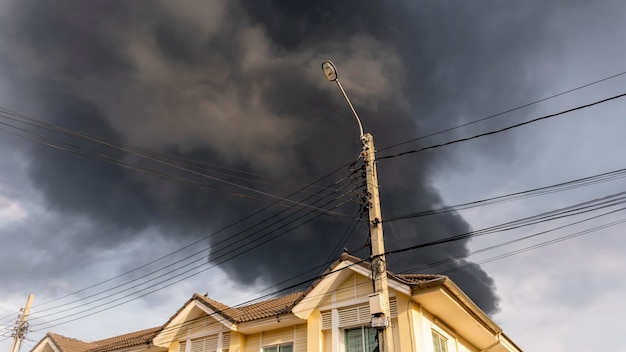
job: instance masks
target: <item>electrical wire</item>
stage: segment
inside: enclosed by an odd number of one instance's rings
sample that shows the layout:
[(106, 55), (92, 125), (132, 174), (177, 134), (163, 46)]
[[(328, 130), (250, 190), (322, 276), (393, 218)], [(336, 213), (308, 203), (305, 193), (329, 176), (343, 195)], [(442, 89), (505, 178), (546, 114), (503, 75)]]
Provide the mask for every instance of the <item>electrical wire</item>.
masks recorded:
[[(175, 163), (180, 166), (188, 164), (192, 165), (209, 166), (213, 168), (266, 179), (276, 181), (278, 185), (290, 184), (315, 188), (317, 187), (302, 183), (252, 172), (219, 165), (168, 154), (117, 141), (110, 140), (102, 137), (54, 125), (8, 109), (0, 107), (0, 117), (24, 124), (34, 127), (41, 128), (48, 131), (72, 137), (76, 137), (87, 141), (94, 142), (103, 146), (108, 147), (127, 152), (131, 151), (140, 151), (135, 154), (141, 156), (148, 154), (155, 158), (171, 163)], [(220, 174), (247, 181), (263, 183), (254, 179), (233, 175), (223, 172), (214, 171)], [(202, 167), (201, 170), (207, 170)]]
[[(104, 303), (86, 310), (84, 310), (81, 312), (76, 313), (69, 315), (73, 316), (81, 313), (85, 311), (92, 310), (96, 308), (101, 307), (103, 306), (130, 296), (131, 295), (127, 295), (119, 298), (109, 302)], [(291, 230), (289, 230), (282, 233), (279, 233), (271, 238), (270, 238), (266, 240), (262, 243), (255, 246), (253, 247), (255, 248), (283, 234), (290, 231)], [(247, 252), (252, 249), (246, 249), (245, 251), (241, 251), (233, 256), (233, 257), (228, 258), (227, 260), (231, 259), (235, 256), (238, 256)], [(155, 287), (157, 285), (151, 285), (150, 287), (142, 289), (142, 290), (136, 292), (132, 292), (135, 294), (138, 292), (144, 291), (149, 288)], [(186, 276), (188, 277), (182, 278), (185, 279), (196, 275), (200, 273), (199, 272)], [(213, 265), (214, 266), (218, 265), (224, 262), (224, 260)], [(135, 299), (131, 299), (121, 303), (122, 304), (130, 301)], [(213, 259), (217, 259), (224, 256), (225, 254), (224, 254), (220, 256)], [(240, 249), (244, 247), (238, 247), (238, 248), (234, 250), (242, 250)], [(316, 214), (315, 217), (317, 217), (321, 216), (321, 214)], [(165, 282), (166, 280), (162, 280), (161, 282), (157, 283), (157, 284)], [(206, 268), (206, 269), (200, 271), (202, 272), (207, 270), (210, 268)], [(301, 224), (299, 224), (295, 226), (300, 226), (304, 223), (299, 223)], [(247, 242), (249, 243), (244, 244), (244, 246), (249, 244), (252, 242)], [(173, 283), (170, 283), (165, 286), (169, 286)], [(314, 219), (308, 219), (307, 222), (312, 220)], [(231, 253), (234, 251), (231, 251), (227, 253), (226, 254)], [(157, 290), (153, 290), (153, 291), (147, 293), (151, 293)], [(64, 318), (57, 318), (59, 319), (55, 319), (55, 320), (62, 319)], [(192, 270), (188, 270), (185, 272), (189, 272)], [(177, 280), (175, 283), (180, 281), (182, 280)], [(179, 275), (174, 276), (178, 278)], [(200, 266), (198, 266), (193, 268), (192, 269), (196, 268)], [(257, 241), (259, 239), (257, 239), (253, 241)], [(54, 314), (59, 313), (58, 311)], [(171, 279), (167, 279), (170, 280), (173, 278), (169, 278)], [(41, 316), (38, 318), (42, 318)], [(241, 245), (241, 243), (238, 244)]]
[[(488, 234), (520, 228), (522, 227), (582, 214), (626, 203), (625, 191), (610, 196), (604, 197), (551, 211), (546, 212), (536, 215), (475, 231), (472, 231), (446, 238), (419, 244), (412, 246), (385, 252), (386, 255), (389, 254), (399, 253), (446, 243), (454, 242)], [(622, 208), (612, 212), (622, 211), (626, 208)]]
[[(521, 125), (529, 123), (534, 121), (529, 121), (524, 123), (513, 126), (511, 126), (505, 129), (499, 131), (487, 133), (488, 134), (482, 134), (485, 135), (500, 132), (505, 130), (508, 129), (521, 126)], [(569, 112), (575, 110), (593, 105), (600, 103), (600, 102), (595, 102), (597, 103), (590, 104), (586, 106), (580, 107), (567, 111), (566, 112)], [(605, 102), (612, 99), (615, 99), (622, 96), (626, 94), (607, 99), (601, 102)], [(390, 158), (395, 156), (390, 156), (388, 157), (383, 157), (383, 159), (386, 158)], [(550, 116), (549, 117), (550, 117), (558, 115), (559, 114), (555, 114)], [(470, 139), (474, 138), (478, 138), (476, 136), (474, 137), (470, 137)], [(558, 113), (560, 114), (565, 113), (565, 112), (561, 112), (563, 113)], [(186, 170), (184, 171), (190, 171), (188, 170), (184, 169)], [(543, 118), (547, 118), (548, 117), (543, 117)], [(304, 204), (300, 204), (298, 205), (302, 205)], [(534, 120), (536, 121), (537, 120), (539, 119)], [(447, 143), (450, 144), (452, 143)], [(407, 153), (402, 153), (405, 154)], [(398, 156), (400, 155), (395, 155)], [(321, 215), (323, 214), (318, 214)]]
[[(313, 218), (305, 219), (304, 221), (282, 231), (287, 225), (283, 225), (271, 231), (275, 234), (259, 242), (264, 237), (258, 237), (244, 242), (238, 241), (221, 249), (237, 246), (237, 247), (226, 252), (216, 255), (220, 250), (216, 251), (212, 260), (223, 259), (204, 269), (196, 273), (193, 271), (203, 267), (207, 264), (204, 256), (182, 266), (160, 274), (159, 276), (148, 280), (144, 280), (138, 284), (104, 297), (88, 303), (89, 304), (105, 299), (141, 286), (149, 282), (159, 279), (162, 279), (157, 283), (133, 292), (116, 299), (103, 303), (91, 308), (81, 310), (87, 311), (118, 301), (151, 288), (156, 287), (180, 276), (189, 273), (193, 273), (185, 277), (185, 279), (193, 276), (224, 263), (261, 246), (315, 219), (322, 214), (315, 214)], [(202, 262), (201, 263), (169, 278), (163, 279), (163, 276), (170, 274), (198, 262)], [(74, 309), (83, 308), (82, 304), (80, 307), (75, 307), (66, 309), (46, 315), (38, 316), (37, 320), (47, 316), (54, 315)], [(149, 276), (151, 274), (158, 273), (161, 269), (152, 272), (142, 278)], [(169, 283), (162, 287), (163, 288), (173, 285), (173, 283)], [(301, 215), (297, 220), (302, 220), (305, 215)], [(114, 287), (116, 288), (128, 284), (128, 282), (118, 286)], [(83, 299), (70, 302), (75, 303)], [(98, 293), (90, 296), (94, 296), (103, 292)], [(58, 306), (48, 309), (58, 308)], [(132, 279), (130, 282), (137, 281)], [(233, 254), (230, 256), (226, 255)]]
[(607, 98), (584, 105), (569, 109), (556, 113), (536, 118), (520, 123), (503, 128), (467, 137), (446, 142), (399, 153), (380, 157), (377, 157), (377, 161), (399, 157), (441, 147), (449, 145), (463, 142), (507, 131), (519, 127), (547, 119), (563, 115), (572, 112), (580, 110), (601, 104), (626, 96), (626, 92), (618, 95)]
[[(425, 270), (429, 268), (446, 264), (474, 255), (499, 248), (519, 242), (540, 236), (553, 232), (594, 220), (626, 210), (626, 208), (621, 208), (619, 209), (610, 211), (597, 215), (592, 216), (581, 220), (558, 226), (529, 235), (495, 245), (479, 249), (465, 254), (444, 259), (424, 265), (410, 268), (403, 271), (404, 272), (417, 272)], [(610, 226), (602, 225), (593, 228), (595, 229), (602, 229), (620, 224), (626, 221), (626, 220), (620, 220), (610, 224)], [(575, 237), (578, 237), (576, 236), (567, 235), (566, 237), (571, 238), (568, 236)]]
[[(212, 314), (218, 314), (237, 307), (247, 305), (253, 302), (257, 302), (264, 299), (275, 295), (291, 288), (302, 286), (303, 283), (309, 283), (353, 266), (363, 262), (366, 260), (361, 260), (338, 270), (334, 270), (318, 276), (314, 278), (308, 279), (298, 283), (271, 293), (242, 303), (222, 311), (215, 312)], [(530, 246), (527, 250), (521, 249), (513, 251), (511, 255), (522, 253), (526, 251), (538, 248), (542, 246), (555, 243), (589, 233), (625, 222), (626, 220), (622, 220), (607, 224), (606, 224), (573, 234)], [(511, 241), (482, 250), (474, 253), (482, 252), (489, 249), (497, 248), (542, 234), (555, 230), (557, 229), (550, 229), (552, 230), (542, 232), (529, 236)], [(163, 332), (169, 329), (177, 329), (184, 325), (190, 324), (194, 321), (189, 321), (184, 323), (169, 327), (163, 330)], [(508, 257), (504, 255), (500, 255), (488, 261), (491, 261)], [(465, 266), (461, 270), (477, 265), (472, 263)], [(591, 220), (592, 218), (587, 218), (576, 223), (578, 223)], [(67, 323), (70, 321), (50, 326), (47, 328)], [(608, 214), (603, 214), (593, 218), (597, 218)], [(452, 269), (448, 272), (453, 272), (458, 269)], [(569, 224), (561, 227), (571, 226), (573, 224)], [(80, 319), (83, 317), (70, 320), (72, 321)], [(207, 317), (201, 317), (197, 319), (203, 319)], [(313, 299), (313, 297), (308, 297), (309, 299)], [(42, 329), (32, 331), (41, 331)]]
[[(225, 257), (228, 253), (229, 254), (236, 253), (231, 256), (221, 261), (216, 263), (210, 267), (203, 270), (201, 272), (205, 271), (228, 260), (230, 260), (258, 247), (270, 241), (291, 231), (296, 228), (301, 226), (313, 220), (322, 214), (316, 214), (313, 218), (306, 219), (305, 221), (295, 225), (291, 228), (289, 228), (281, 232), (276, 232), (286, 227), (286, 225), (283, 225), (277, 228), (270, 230), (276, 234), (269, 239), (267, 239), (248, 248), (245, 246), (249, 246), (262, 239), (261, 237), (244, 242), (235, 242), (225, 247), (226, 248), (236, 244), (238, 247), (225, 253), (220, 254), (219, 256), (215, 256), (214, 260)], [(185, 271), (181, 274), (177, 274), (174, 276), (161, 281), (155, 284), (119, 298), (99, 305), (88, 310), (103, 306), (112, 302), (118, 301), (124, 298), (131, 296), (136, 293), (141, 292), (178, 277), (183, 274), (188, 273), (205, 265), (204, 258), (200, 258), (183, 266), (184, 267), (197, 262), (201, 261), (204, 262)], [(124, 290), (119, 291), (104, 298), (107, 298), (120, 293), (128, 291), (131, 289), (136, 288), (146, 283), (163, 277), (163, 275), (169, 274), (181, 269), (183, 267), (180, 267), (163, 274), (158, 277), (149, 280), (145, 280), (139, 284), (133, 286)], [(301, 220), (307, 214), (299, 216), (296, 220)], [(62, 312), (75, 309), (79, 307), (74, 307), (61, 311)], [(188, 276), (186, 278), (199, 274), (199, 272)], [(47, 316), (60, 313), (60, 312), (44, 315)], [(126, 283), (115, 287), (119, 287), (129, 283)], [(102, 300), (101, 298), (93, 302)], [(294, 223), (296, 221), (293, 221), (288, 224)], [(353, 191), (349, 191), (345, 193), (350, 193)], [(151, 273), (159, 272), (157, 270)], [(165, 287), (172, 285), (168, 284)], [(37, 317), (42, 319), (42, 316)], [(218, 251), (214, 253), (219, 253), (219, 249)], [(149, 276), (147, 274), (143, 277)], [(314, 212), (308, 212), (311, 214)], [(57, 309), (58, 307), (52, 307)], [(340, 204), (335, 206), (340, 206)]]
[[(560, 242), (614, 226), (625, 223), (626, 219), (622, 219), (611, 223), (605, 224), (564, 236), (554, 239), (529, 246), (493, 257), (480, 263), (471, 263), (441, 272), (441, 274), (449, 274), (457, 271), (469, 269), (478, 265), (509, 257), (542, 247)], [(365, 262), (361, 260), (341, 269), (331, 271), (317, 277), (303, 281), (288, 288), (281, 289), (268, 294), (210, 314), (178, 324), (172, 325), (162, 330), (162, 333), (175, 330), (185, 326), (190, 326), (194, 323), (214, 314), (226, 313), (230, 310), (264, 300), (288, 289), (302, 286), (303, 283), (309, 283), (346, 269), (352, 266)], [(463, 258), (482, 252), (512, 244), (533, 237), (572, 225), (571, 224), (563, 226), (529, 236), (527, 236), (486, 248), (463, 256)], [(304, 299), (318, 299), (327, 295), (327, 293), (320, 295), (309, 295)], [(439, 262), (435, 262), (422, 267), (431, 267)], [(359, 285), (368, 285), (371, 283), (367, 282)], [(350, 287), (344, 290), (351, 290), (354, 288)], [(589, 218), (582, 221), (592, 220)]]
[[(198, 187), (215, 191), (239, 197), (256, 200), (261, 200), (240, 193), (204, 185), (190, 180), (149, 169), (139, 167), (126, 163), (119, 159), (94, 151), (87, 151), (83, 148), (75, 144), (72, 144), (57, 140), (52, 140), (67, 147), (64, 147), (35, 138), (25, 136), (18, 133), (11, 132), (5, 129), (1, 129), (14, 135), (58, 150), (66, 151), (85, 156), (109, 162), (118, 166), (142, 172), (173, 181), (181, 182)], [(161, 165), (168, 166), (180, 171), (221, 183), (284, 202), (301, 205), (306, 207), (307, 205), (293, 200), (232, 182), (215, 177), (206, 174), (181, 165), (175, 164), (144, 154), (143, 154), (108, 143), (101, 142), (98, 138), (89, 137), (89, 141), (96, 142), (106, 146), (115, 148), (145, 159), (155, 162)], [(18, 127), (5, 122), (0, 122), (0, 124), (44, 139), (51, 140), (51, 137), (36, 133), (33, 131)], [(350, 218), (349, 216), (337, 213), (329, 213), (328, 215), (344, 217)], [(323, 208), (315, 210), (324, 212)]]
[(567, 181), (551, 185), (523, 191), (497, 196), (476, 201), (468, 202), (450, 206), (447, 206), (431, 210), (416, 212), (412, 212), (404, 215), (392, 216), (388, 219), (384, 219), (384, 222), (389, 222), (426, 216), (468, 209), (481, 206), (529, 198), (564, 191), (597, 184), (603, 182), (612, 181), (621, 178), (626, 177), (626, 168), (616, 170), (582, 178)]
[[(578, 209), (582, 209), (580, 205), (572, 207), (567, 207), (571, 209), (576, 209), (578, 206)], [(550, 215), (554, 215), (554, 210), (553, 212), (549, 212)], [(605, 200), (609, 200), (612, 198), (610, 197), (609, 197)], [(599, 203), (596, 199), (596, 203), (601, 204), (603, 203)], [(518, 226), (520, 225), (518, 220)], [(615, 198), (615, 196), (611, 197), (614, 198)], [(492, 231), (495, 229), (490, 230)], [(232, 250), (231, 252), (228, 253), (232, 253)], [(552, 218), (555, 219), (557, 218)], [(589, 179), (588, 177), (587, 179)], [(570, 215), (572, 215), (571, 213)], [(524, 226), (526, 226), (525, 224)]]
[(466, 123), (435, 132), (399, 143), (379, 149), (378, 152), (394, 148), (420, 140), (437, 135), (474, 124), (480, 122), (500, 116), (505, 114), (531, 106), (569, 93), (618, 77), (626, 74), (626, 72), (621, 72), (577, 87), (555, 94), (543, 98), (532, 102), (528, 103), (494, 114)]
[[(260, 214), (267, 210), (273, 205), (277, 203), (277, 201), (240, 219), (210, 234), (190, 243), (185, 246), (151, 261), (145, 264), (108, 279), (89, 286), (52, 300), (44, 302), (36, 306), (42, 306), (83, 292), (87, 290), (101, 285), (130, 274), (146, 267), (152, 264), (154, 264), (206, 240), (240, 224), (247, 220), (251, 219), (255, 216)], [(336, 173), (348, 165), (343, 165), (313, 182), (312, 184), (318, 183)], [(242, 231), (246, 231), (259, 225), (259, 222), (255, 225), (249, 227)], [(282, 214), (285, 210), (281, 211), (283, 212), (271, 216), (270, 219)], [(337, 181), (333, 183), (336, 185), (341, 181)]]

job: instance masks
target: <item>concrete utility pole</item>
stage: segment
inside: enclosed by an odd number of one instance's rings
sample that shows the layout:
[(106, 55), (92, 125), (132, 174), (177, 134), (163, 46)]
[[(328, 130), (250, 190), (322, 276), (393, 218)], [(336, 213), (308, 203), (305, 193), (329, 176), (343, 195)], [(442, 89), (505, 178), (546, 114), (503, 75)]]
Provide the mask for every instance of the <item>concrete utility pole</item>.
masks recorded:
[(26, 304), (16, 323), (16, 326), (12, 335), (14, 339), (11, 349), (11, 352), (18, 352), (20, 347), (21, 343), (25, 337), (28, 329), (28, 325), (27, 321), (34, 296), (33, 294), (30, 294), (27, 299)]
[(371, 268), (374, 292), (369, 298), (370, 310), (372, 317), (371, 325), (378, 331), (379, 352), (394, 352), (392, 331), (389, 327), (390, 320), (389, 311), (389, 296), (383, 233), (379, 191), (375, 160), (375, 152), (373, 136), (369, 133), (364, 134), (361, 122), (344, 89), (339, 81), (336, 68), (331, 61), (325, 61), (322, 65), (322, 69), (326, 78), (330, 81), (336, 82), (358, 123), (360, 131), (360, 137), (363, 148), (361, 155), (365, 163), (366, 173), (366, 181), (368, 196), (369, 221), (371, 253)]

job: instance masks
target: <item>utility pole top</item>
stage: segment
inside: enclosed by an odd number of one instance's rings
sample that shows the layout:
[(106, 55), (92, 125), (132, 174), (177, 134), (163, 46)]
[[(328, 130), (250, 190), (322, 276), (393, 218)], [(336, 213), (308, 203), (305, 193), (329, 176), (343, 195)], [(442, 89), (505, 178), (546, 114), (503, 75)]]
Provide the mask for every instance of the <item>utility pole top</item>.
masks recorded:
[(18, 352), (22, 342), (26, 335), (28, 328), (28, 323), (27, 321), (34, 296), (33, 294), (30, 294), (27, 299), (26, 304), (16, 323), (16, 327), (14, 328), (14, 332), (11, 336), (14, 338), (13, 343), (11, 348), (11, 352)]

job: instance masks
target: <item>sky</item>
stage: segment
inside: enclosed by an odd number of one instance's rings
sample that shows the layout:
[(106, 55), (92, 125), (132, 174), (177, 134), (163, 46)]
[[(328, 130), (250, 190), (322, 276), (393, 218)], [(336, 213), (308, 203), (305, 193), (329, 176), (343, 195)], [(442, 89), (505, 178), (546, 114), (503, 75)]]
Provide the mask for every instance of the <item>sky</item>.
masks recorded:
[[(417, 152), (423, 148), (468, 138), (623, 94), (626, 50), (620, 44), (626, 28), (626, 5), (619, 1), (528, 1), (517, 3), (494, 1), (315, 1), (83, 1), (44, 2), (6, 0), (0, 3), (0, 272), (0, 348), (10, 348), (10, 329), (28, 294), (35, 294), (25, 351), (50, 331), (88, 342), (163, 324), (195, 291), (233, 306), (290, 287), (302, 289), (345, 250), (362, 258), (369, 255), (361, 200), (364, 196), (357, 158), (360, 150), (358, 127), (338, 88), (322, 76), (321, 62), (331, 59), (365, 129), (375, 137), (386, 249), (394, 251), (476, 231), (620, 193), (626, 183), (618, 174), (574, 187), (474, 206), (459, 205), (540, 188), (623, 169), (625, 98), (618, 98), (496, 133)], [(475, 236), (444, 244), (390, 254), (387, 259), (392, 272), (428, 272), (448, 274), (523, 350), (550, 351), (612, 349), (619, 341), (625, 282), (620, 197), (602, 208)], [(423, 217), (414, 214), (452, 206), (452, 210)]]

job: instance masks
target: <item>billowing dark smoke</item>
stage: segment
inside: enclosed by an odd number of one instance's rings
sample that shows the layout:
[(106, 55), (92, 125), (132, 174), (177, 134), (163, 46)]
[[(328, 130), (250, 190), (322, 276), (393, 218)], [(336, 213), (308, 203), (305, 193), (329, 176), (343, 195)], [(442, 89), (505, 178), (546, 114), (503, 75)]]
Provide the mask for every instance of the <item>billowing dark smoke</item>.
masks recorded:
[[(531, 11), (523, 5), (458, 1), (237, 1), (118, 1), (53, 3), (24, 0), (2, 6), (2, 48), (5, 63), (40, 117), (57, 125), (192, 160), (307, 184), (356, 159), (360, 149), (356, 125), (337, 88), (322, 77), (320, 62), (331, 58), (339, 68), (341, 78), (368, 131), (375, 136), (378, 149), (494, 112), (492, 102), (524, 101), (525, 91), (500, 84), (525, 75), (524, 64), (536, 50), (528, 39), (541, 35), (542, 10)], [(117, 248), (152, 227), (182, 244), (209, 234), (263, 208), (275, 199), (151, 162), (123, 150), (106, 153), (138, 167), (147, 167), (248, 196), (242, 197), (155, 177), (95, 160), (34, 145), (30, 150), (30, 176), (53, 211), (90, 223), (90, 230), (64, 240), (64, 250), (78, 252)], [(211, 260), (221, 262), (219, 247), (273, 235), (301, 223), (278, 238), (221, 265), (238, 280), (249, 283), (261, 276), (276, 283), (338, 255), (332, 249), (346, 247), (361, 257), (367, 255), (365, 226), (359, 224), (345, 243), (339, 243), (351, 219), (324, 215), (306, 223), (295, 215), (278, 224), (270, 225), (290, 203), (283, 202), (211, 238), (216, 247)], [(448, 149), (379, 162), (384, 217), (440, 207), (443, 202), (432, 185), (431, 174), (452, 158)], [(453, 213), (395, 223), (386, 229), (387, 249), (397, 249), (470, 231), (469, 224)], [(496, 312), (498, 303), (493, 280), (477, 265), (450, 275), (486, 312)], [(402, 271), (447, 258), (461, 257), (469, 251), (465, 241), (389, 257), (391, 270)], [(289, 191), (231, 178), (232, 182), (284, 197)], [(324, 187), (349, 174), (348, 166), (317, 184)], [(241, 230), (265, 220), (268, 230), (238, 236)], [(468, 264), (459, 258), (446, 266), (422, 270), (439, 272)], [(360, 207), (354, 204), (331, 210), (353, 217)], [(308, 204), (313, 200), (300, 195), (294, 199)], [(432, 141), (410, 144), (405, 148), (416, 148)], [(510, 150), (504, 145), (497, 150), (505, 154)], [(329, 209), (321, 200), (316, 206)]]

